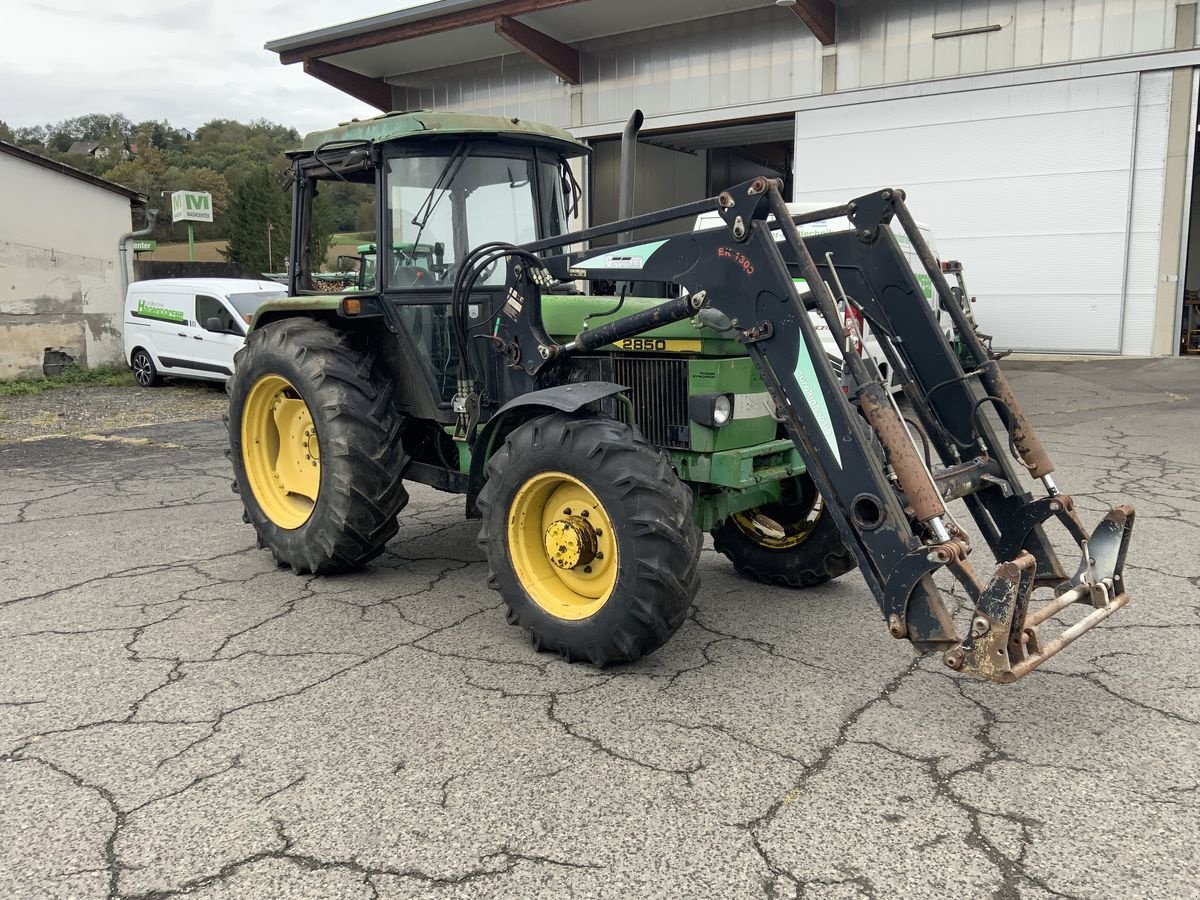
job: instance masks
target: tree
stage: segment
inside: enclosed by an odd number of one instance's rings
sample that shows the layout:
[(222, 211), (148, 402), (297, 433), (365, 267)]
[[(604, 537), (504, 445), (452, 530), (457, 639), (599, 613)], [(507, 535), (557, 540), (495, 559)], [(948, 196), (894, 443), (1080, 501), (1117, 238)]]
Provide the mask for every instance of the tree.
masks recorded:
[(16, 143), (16, 136), (13, 130), (2, 120), (0, 120), (0, 140), (10, 143)]
[[(226, 258), (259, 273), (282, 269), (282, 260), (287, 256), (290, 243), (289, 199), (264, 165), (242, 180), (235, 191), (226, 218), (227, 247), (221, 252)], [(272, 226), (270, 237), (270, 255), (268, 251), (268, 225)]]

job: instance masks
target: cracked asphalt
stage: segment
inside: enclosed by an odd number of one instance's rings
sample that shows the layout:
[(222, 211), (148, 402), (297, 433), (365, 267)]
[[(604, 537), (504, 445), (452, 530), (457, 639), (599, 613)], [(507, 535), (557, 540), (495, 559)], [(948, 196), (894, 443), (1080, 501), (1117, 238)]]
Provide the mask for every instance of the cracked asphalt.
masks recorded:
[(220, 423), (208, 421), (0, 445), (0, 897), (29, 898), (773, 897), (1182, 897), (1200, 893), (1198, 586), (1200, 365), (1188, 359), (1009, 365), (1014, 383), (1058, 463), (1057, 477), (1092, 525), (1107, 506), (1129, 499), (1139, 507), (1130, 567), (1131, 605), (1031, 676), (1007, 688), (965, 679), (891, 639), (858, 575), (803, 593), (743, 582), (711, 548), (702, 557), (703, 585), (690, 619), (664, 649), (639, 664), (601, 671), (534, 654), (504, 616), (458, 499), (415, 485), (397, 537), (368, 571), (339, 578), (294, 577), (257, 549), (230, 488)]

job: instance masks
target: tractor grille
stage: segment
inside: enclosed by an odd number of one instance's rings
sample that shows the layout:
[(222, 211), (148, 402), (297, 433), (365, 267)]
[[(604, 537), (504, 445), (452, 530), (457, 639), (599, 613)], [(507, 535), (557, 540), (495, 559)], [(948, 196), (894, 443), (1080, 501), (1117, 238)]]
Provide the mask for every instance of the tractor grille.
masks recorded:
[[(611, 381), (628, 387), (638, 427), (649, 441), (659, 447), (686, 449), (690, 447), (688, 408), (688, 361), (684, 359), (633, 354), (625, 355), (615, 354), (608, 357), (577, 357), (575, 378), (579, 380), (602, 380)], [(620, 403), (614, 403), (610, 413), (622, 420), (627, 419), (626, 406)]]

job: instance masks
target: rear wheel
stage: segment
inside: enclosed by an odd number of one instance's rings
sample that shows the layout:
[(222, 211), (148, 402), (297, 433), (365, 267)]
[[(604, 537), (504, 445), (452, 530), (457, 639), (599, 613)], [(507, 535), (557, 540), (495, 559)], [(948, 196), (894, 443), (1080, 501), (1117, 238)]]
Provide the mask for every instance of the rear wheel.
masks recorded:
[(840, 533), (810, 477), (803, 476), (794, 482), (794, 488), (783, 502), (771, 503), (732, 515), (712, 532), (715, 549), (730, 559), (738, 573), (765, 583), (798, 588), (821, 585), (857, 567), (853, 554), (843, 541)]
[(235, 475), (234, 488), (242, 495), (246, 520), (256, 528), (260, 545), (270, 549), (278, 563), (291, 566), (296, 572), (326, 574), (354, 569), (378, 555), (397, 530), (396, 515), (408, 500), (400, 475), (407, 461), (400, 440), (401, 418), (392, 405), (391, 384), (376, 373), (372, 354), (353, 346), (348, 336), (312, 319), (289, 319), (252, 331), (237, 358), (236, 372), (228, 381), (230, 455)]
[(661, 647), (682, 623), (698, 586), (696, 570), (701, 535), (692, 520), (691, 495), (662, 456), (636, 430), (608, 418), (555, 414), (518, 426), (488, 463), (488, 479), (478, 500), (484, 519), (480, 539), (489, 559), (489, 584), (500, 592), (509, 610), (509, 622), (527, 628), (535, 648), (558, 653), (569, 661), (587, 660), (598, 666), (635, 660)]
[(156, 387), (162, 385), (162, 378), (158, 373), (153, 361), (148, 352), (141, 348), (137, 348), (132, 355), (130, 363), (135, 380), (140, 387)]

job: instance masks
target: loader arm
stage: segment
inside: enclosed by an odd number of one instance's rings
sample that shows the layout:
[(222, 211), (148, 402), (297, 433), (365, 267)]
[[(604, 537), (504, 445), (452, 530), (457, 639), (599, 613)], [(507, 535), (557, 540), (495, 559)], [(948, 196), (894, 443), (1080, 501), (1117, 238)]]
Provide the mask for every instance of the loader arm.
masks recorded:
[[(505, 302), (490, 340), (508, 362), (511, 376), (536, 384), (563, 359), (711, 309), (727, 318), (759, 370), (777, 412), (853, 553), (894, 637), (909, 639), (919, 652), (940, 651), (948, 667), (1002, 682), (1015, 681), (1128, 602), (1122, 572), (1134, 515), (1131, 507), (1116, 507), (1090, 535), (1052, 477), (1053, 465), (1002, 373), (974, 332), (897, 190), (879, 191), (838, 208), (791, 216), (777, 182), (760, 177), (703, 201), (527, 245), (509, 259)], [(685, 296), (581, 333), (566, 344), (551, 340), (541, 322), (541, 289), (573, 278), (628, 280), (634, 267), (637, 281), (675, 282), (688, 290)], [(841, 378), (831, 367), (806, 309), (817, 308), (834, 334), (845, 334), (838, 301), (852, 305), (871, 323), (942, 464), (928, 469), (889, 393), (868, 361), (847, 351)], [(536, 256), (542, 250), (716, 209), (728, 227), (604, 249)], [(976, 365), (968, 375), (937, 322), (891, 228), (894, 219), (912, 242)], [(961, 497), (996, 559), (995, 570), (982, 579), (968, 560), (972, 547), (944, 504)], [(945, 567), (962, 586), (974, 609), (962, 633), (932, 576)], [(1051, 518), (1063, 524), (1080, 551), (1078, 568), (1068, 575), (1041, 528)], [(1040, 624), (1075, 603), (1091, 610), (1053, 641), (1042, 639)], [(802, 238), (796, 224), (844, 215), (848, 230)], [(1054, 588), (1057, 598), (1035, 611), (1030, 603), (1037, 588)], [(1022, 480), (1022, 469), (1041, 483), (1045, 496), (1034, 498)], [(804, 278), (809, 291), (801, 295), (796, 278)]]

